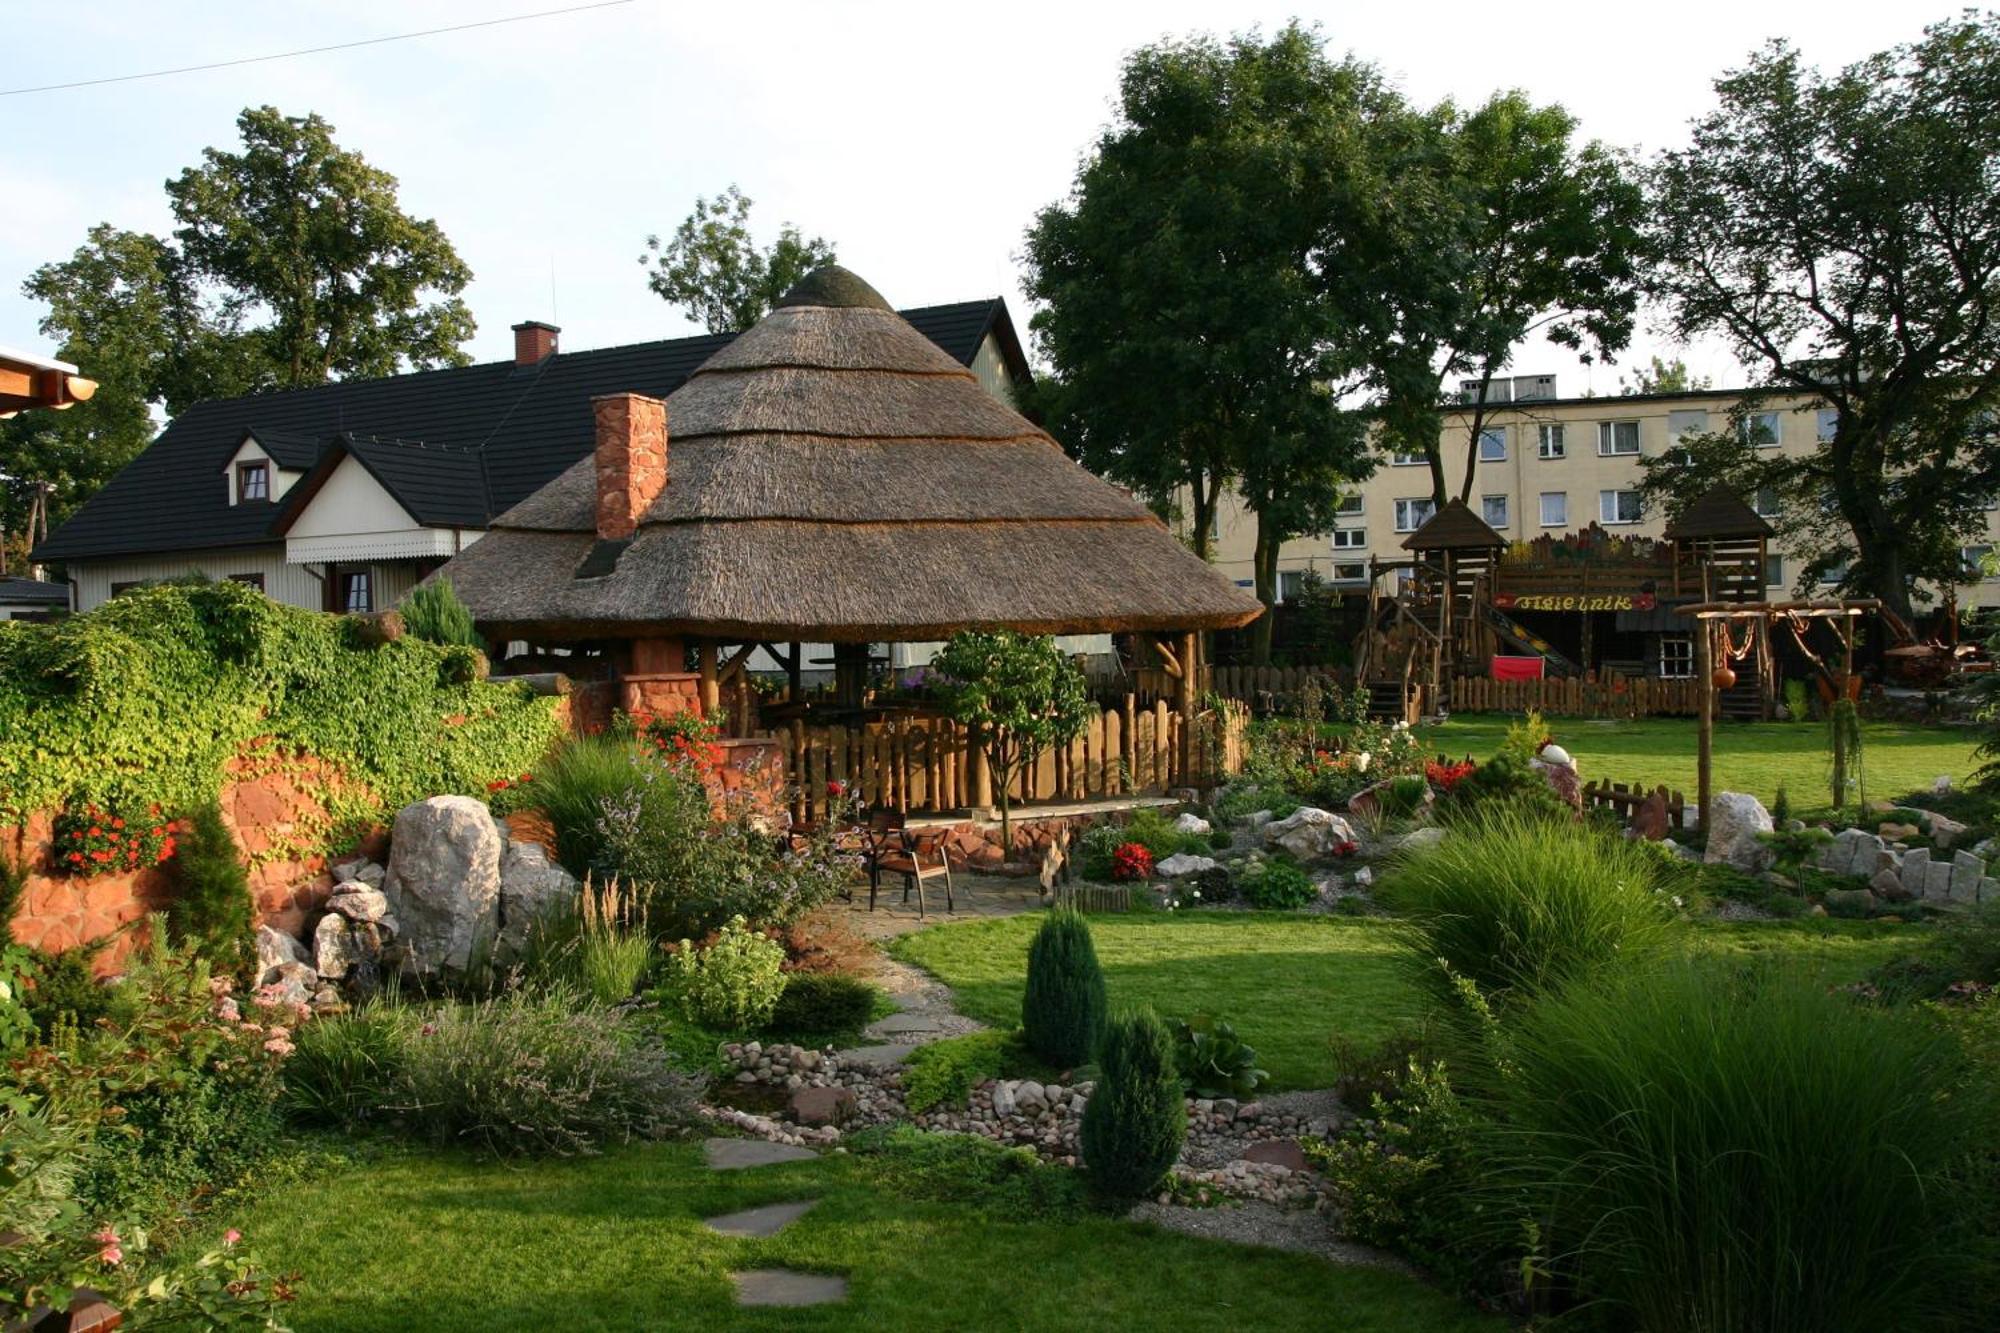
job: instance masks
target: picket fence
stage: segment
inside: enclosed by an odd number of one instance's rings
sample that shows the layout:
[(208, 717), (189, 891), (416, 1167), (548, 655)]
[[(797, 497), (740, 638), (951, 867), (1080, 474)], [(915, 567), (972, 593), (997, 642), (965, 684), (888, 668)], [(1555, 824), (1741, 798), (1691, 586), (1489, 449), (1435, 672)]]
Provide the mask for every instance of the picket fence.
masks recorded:
[(1698, 712), (1700, 696), (1695, 680), (1624, 679), (1591, 682), (1578, 678), (1547, 678), (1539, 680), (1496, 680), (1486, 677), (1457, 676), (1450, 683), (1451, 709), (1456, 712), (1502, 711), (1511, 712), (1537, 711), (1547, 716), (1617, 719), (1657, 716), (1693, 716)]
[(1676, 828), (1686, 828), (1686, 802), (1683, 794), (1662, 784), (1650, 789), (1638, 784), (1616, 783), (1603, 780), (1595, 780), (1583, 786), (1582, 797), (1587, 807), (1610, 809), (1628, 821), (1634, 809), (1656, 794), (1664, 800), (1669, 826)]

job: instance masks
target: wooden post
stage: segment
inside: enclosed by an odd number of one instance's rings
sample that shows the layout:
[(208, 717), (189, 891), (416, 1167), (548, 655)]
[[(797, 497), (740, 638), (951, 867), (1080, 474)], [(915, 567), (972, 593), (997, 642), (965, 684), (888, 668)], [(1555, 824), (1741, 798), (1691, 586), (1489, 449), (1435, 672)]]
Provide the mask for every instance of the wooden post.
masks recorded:
[(983, 737), (978, 727), (968, 727), (966, 737), (966, 752), (969, 769), (969, 802), (977, 818), (992, 809), (994, 799), (991, 772), (983, 745)]
[(802, 670), (803, 663), (802, 652), (802, 643), (793, 640), (789, 646), (789, 656), (785, 663), (787, 671), (789, 698), (790, 703), (797, 705), (803, 703)]
[(719, 708), (719, 686), (717, 664), (717, 643), (711, 639), (703, 639), (698, 642), (700, 705), (703, 718), (713, 720)]
[(1710, 810), (1714, 700), (1712, 629), (1710, 621), (1697, 616), (1696, 668), (1699, 680), (1698, 745), (1698, 804), (1700, 828), (1705, 835), (1708, 831)]
[(1179, 655), (1183, 670), (1179, 683), (1178, 698), (1181, 726), (1179, 749), (1179, 768), (1182, 784), (1191, 786), (1193, 779), (1194, 736), (1199, 678), (1197, 658), (1199, 634), (1189, 632), (1182, 635)]

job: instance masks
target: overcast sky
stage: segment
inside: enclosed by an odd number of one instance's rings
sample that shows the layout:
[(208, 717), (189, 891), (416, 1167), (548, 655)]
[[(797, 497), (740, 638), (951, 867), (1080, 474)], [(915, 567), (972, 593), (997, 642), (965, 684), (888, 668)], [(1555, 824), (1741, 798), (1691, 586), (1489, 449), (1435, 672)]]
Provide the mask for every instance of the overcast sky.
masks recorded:
[[(1568, 106), (1590, 137), (1644, 152), (1683, 142), (1686, 122), (1709, 106), (1711, 79), (1771, 36), (1788, 35), (1813, 62), (1833, 66), (1907, 39), (1955, 8), (1852, 3), (1480, 4), (1182, 3), (802, 4), (635, 1), (607, 9), (226, 69), (0, 99), (0, 344), (52, 351), (19, 284), (40, 263), (70, 253), (95, 221), (165, 233), (171, 226), (161, 185), (211, 145), (236, 145), (232, 118), (247, 104), (326, 116), (342, 144), (398, 176), (405, 209), (437, 220), (475, 274), (466, 295), (480, 327), (471, 349), (480, 360), (511, 355), (510, 324), (529, 317), (560, 322), (566, 349), (612, 345), (697, 331), (646, 289), (638, 259), (647, 233), (670, 231), (699, 196), (736, 182), (757, 204), (752, 220), (766, 239), (783, 220), (835, 242), (842, 260), (902, 307), (1002, 294), (1025, 323), (1017, 257), (1033, 211), (1067, 192), (1079, 157), (1109, 117), (1122, 56), (1165, 35), (1275, 27), (1294, 16), (1319, 24), (1331, 48), (1378, 62), (1413, 99), (1476, 101), (1505, 86)], [(38, 34), (0, 56), (0, 89), (136, 73), (563, 7), (579, 0), (203, 0), (197, 5), (105, 0), (53, 10), (29, 0), (0, 0), (11, 30)], [(1563, 392), (1616, 392), (1617, 369), (1584, 370), (1570, 354), (1542, 346), (1518, 356), (1516, 370), (1559, 373)], [(1695, 348), (1689, 362), (1725, 385), (1742, 379), (1720, 349)], [(1625, 361), (1663, 347), (1648, 332)]]

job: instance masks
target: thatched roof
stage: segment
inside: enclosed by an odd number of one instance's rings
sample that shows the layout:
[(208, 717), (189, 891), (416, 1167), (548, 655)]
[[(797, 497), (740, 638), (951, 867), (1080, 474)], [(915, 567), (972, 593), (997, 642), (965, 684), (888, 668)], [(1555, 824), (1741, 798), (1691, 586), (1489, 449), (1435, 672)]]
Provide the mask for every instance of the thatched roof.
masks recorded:
[(1049, 435), (986, 392), (972, 373), (917, 332), (859, 277), (831, 265), (807, 277), (763, 320), (710, 359), (667, 399), (668, 481), (628, 544), (600, 543), (595, 533), (595, 460), (587, 457), (496, 520), (491, 531), (441, 570), (490, 635), (546, 639), (683, 635), (821, 641), (931, 640), (968, 628), (1008, 627), (1039, 633), (1227, 628), (1255, 619), (1260, 603), (1189, 553), (1146, 508), (1067, 458)]
[(1453, 498), (1401, 543), (1406, 550), (1426, 550), (1480, 548), (1503, 548), (1508, 544), (1504, 538), (1469, 509), (1464, 500)]
[(1718, 540), (1736, 538), (1767, 537), (1775, 530), (1733, 490), (1718, 484), (1701, 495), (1665, 526), (1664, 535), (1670, 540)]

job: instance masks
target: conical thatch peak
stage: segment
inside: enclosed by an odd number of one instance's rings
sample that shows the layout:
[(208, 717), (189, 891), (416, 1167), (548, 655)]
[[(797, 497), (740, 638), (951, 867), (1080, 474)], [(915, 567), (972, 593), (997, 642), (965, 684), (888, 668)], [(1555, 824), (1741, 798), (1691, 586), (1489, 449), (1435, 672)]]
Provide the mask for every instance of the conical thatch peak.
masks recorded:
[(791, 288), (776, 304), (775, 309), (803, 306), (814, 306), (840, 308), (860, 308), (893, 311), (893, 307), (869, 284), (851, 271), (837, 264), (827, 264), (811, 272)]
[(1405, 549), (1414, 550), (1504, 548), (1507, 543), (1493, 528), (1471, 510), (1463, 500), (1454, 498), (1402, 542)]

